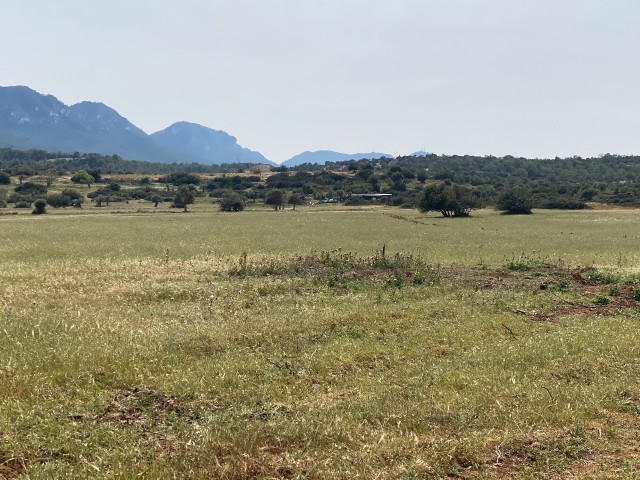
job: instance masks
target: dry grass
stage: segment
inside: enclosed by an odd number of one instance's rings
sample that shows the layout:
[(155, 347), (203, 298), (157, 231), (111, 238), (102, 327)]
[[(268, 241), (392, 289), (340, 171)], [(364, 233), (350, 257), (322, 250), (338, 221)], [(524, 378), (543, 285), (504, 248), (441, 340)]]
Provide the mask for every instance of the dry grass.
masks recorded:
[[(438, 226), (402, 221), (375, 210), (355, 212), (251, 212), (229, 216), (206, 211), (185, 215), (53, 215), (43, 219), (0, 217), (3, 242), (0, 264), (0, 477), (69, 478), (637, 478), (639, 442), (636, 433), (640, 409), (638, 303), (633, 297), (635, 252), (623, 237), (634, 217), (622, 212), (544, 215), (515, 219), (490, 214), (470, 221), (448, 222), (403, 211), (392, 213)], [(494, 253), (490, 262), (465, 261), (477, 254), (461, 250), (459, 258), (447, 257), (448, 246), (416, 247), (421, 240), (443, 229), (457, 232), (454, 243), (470, 249), (484, 228), (500, 230), (486, 235), (510, 244), (506, 254)], [(557, 220), (563, 217), (562, 231), (583, 232), (592, 221), (591, 244), (578, 242), (571, 261), (548, 245), (533, 248), (526, 232), (532, 221), (557, 238)], [(581, 273), (572, 266), (589, 264), (593, 255), (622, 275), (616, 296), (601, 275)], [(627, 248), (621, 269), (617, 252), (595, 250), (608, 241)], [(384, 260), (376, 249), (383, 243), (415, 248), (388, 249)], [(611, 296), (609, 305), (591, 303), (598, 293)]]

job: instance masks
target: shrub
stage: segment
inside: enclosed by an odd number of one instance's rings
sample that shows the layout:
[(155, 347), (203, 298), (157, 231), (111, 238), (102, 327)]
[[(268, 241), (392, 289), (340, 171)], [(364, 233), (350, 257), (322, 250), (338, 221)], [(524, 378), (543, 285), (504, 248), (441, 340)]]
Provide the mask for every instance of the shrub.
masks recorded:
[(46, 192), (46, 186), (38, 184), (31, 182), (26, 182), (22, 184), (15, 187), (15, 192), (25, 195), (35, 195), (42, 194)]
[(35, 201), (34, 205), (34, 209), (31, 214), (46, 214), (46, 208), (47, 202), (43, 199), (39, 199)]
[(88, 187), (96, 181), (95, 177), (85, 170), (79, 170), (75, 175), (71, 177), (71, 182), (81, 184), (86, 184)]
[(245, 206), (244, 200), (240, 196), (235, 194), (231, 194), (224, 197), (219, 201), (220, 210), (226, 212), (236, 212), (244, 210)]
[(32, 202), (31, 202), (27, 200), (20, 200), (15, 203), (15, 208), (26, 209), (31, 208)]
[(54, 208), (61, 208), (59, 207), (65, 208), (71, 205), (72, 199), (61, 193), (54, 193), (50, 194), (46, 197), (46, 203), (47, 203)]
[(554, 198), (542, 202), (539, 208), (548, 209), (555, 209), (572, 210), (589, 209), (588, 205), (584, 202), (579, 200), (572, 199), (558, 198)]
[(157, 182), (163, 183), (172, 184), (176, 186), (187, 185), (199, 185), (201, 181), (200, 177), (198, 175), (186, 173), (175, 173), (159, 178)]
[(603, 293), (601, 293), (592, 299), (592, 303), (595, 305), (608, 305), (611, 303), (611, 299), (608, 294)]
[(523, 253), (518, 257), (514, 256), (503, 265), (507, 270), (514, 271), (528, 271), (536, 269), (544, 268), (548, 268), (552, 266), (550, 263), (539, 257), (534, 257), (528, 256)]
[(80, 200), (80, 201), (84, 200), (84, 196), (79, 192), (75, 190), (71, 189), (63, 189), (62, 194), (70, 199), (71, 201), (76, 200)]
[(183, 208), (185, 213), (188, 211), (187, 206), (194, 203), (195, 199), (195, 195), (193, 191), (186, 186), (182, 185), (179, 189), (174, 199), (173, 204), (173, 208)]
[(586, 280), (597, 283), (606, 284), (613, 284), (618, 283), (621, 279), (619, 274), (613, 271), (605, 270), (590, 269), (585, 271), (580, 274)]
[(469, 217), (471, 209), (476, 208), (476, 203), (474, 199), (467, 188), (454, 184), (448, 185), (444, 183), (432, 184), (426, 187), (420, 200), (418, 206), (422, 212), (438, 211), (445, 217), (452, 218)]
[(532, 214), (532, 203), (530, 194), (523, 189), (512, 189), (503, 193), (498, 200), (498, 209), (508, 215), (525, 214)]
[(0, 172), (0, 184), (5, 185), (7, 185), (11, 184), (11, 180), (10, 175), (5, 172)]

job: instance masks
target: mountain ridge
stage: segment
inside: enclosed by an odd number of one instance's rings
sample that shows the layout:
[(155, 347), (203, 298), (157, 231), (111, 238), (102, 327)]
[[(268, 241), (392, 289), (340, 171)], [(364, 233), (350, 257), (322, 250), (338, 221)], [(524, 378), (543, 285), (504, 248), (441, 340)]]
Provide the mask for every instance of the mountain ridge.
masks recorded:
[(268, 160), (262, 154), (240, 146), (235, 137), (223, 131), (211, 129), (202, 125), (184, 121), (175, 123), (164, 129), (153, 133), (149, 136), (158, 144), (173, 154), (186, 153), (197, 162), (209, 164), (230, 163), (261, 163), (275, 165), (275, 163)]
[(386, 158), (394, 158), (394, 155), (376, 152), (348, 154), (329, 150), (318, 150), (316, 151), (306, 151), (292, 157), (280, 164), (289, 167), (294, 167), (305, 163), (318, 164), (322, 165), (328, 162), (333, 162), (351, 160)]
[[(183, 163), (196, 162), (210, 164), (232, 163), (238, 160), (247, 163), (264, 163), (276, 165), (258, 152), (254, 152), (239, 145), (236, 138), (225, 132), (186, 122), (176, 122), (190, 126), (185, 135), (194, 138), (182, 145), (148, 134), (106, 104), (99, 102), (84, 101), (68, 106), (51, 94), (42, 94), (26, 86), (0, 87), (0, 146), (23, 149), (38, 148), (50, 151), (83, 152), (92, 152), (108, 155), (118, 155), (126, 159), (168, 163)], [(193, 147), (194, 139), (207, 138), (210, 155), (196, 154)], [(212, 146), (220, 151), (211, 152)]]

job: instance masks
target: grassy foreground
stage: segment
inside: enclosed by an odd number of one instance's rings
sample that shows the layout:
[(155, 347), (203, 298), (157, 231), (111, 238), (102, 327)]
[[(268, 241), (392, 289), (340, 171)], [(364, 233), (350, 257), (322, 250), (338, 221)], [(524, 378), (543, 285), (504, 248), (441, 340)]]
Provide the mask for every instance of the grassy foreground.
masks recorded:
[(469, 220), (443, 220), (402, 210), (215, 213), (202, 207), (187, 215), (130, 211), (122, 214), (60, 213), (37, 218), (25, 215), (0, 217), (0, 478), (406, 478), (637, 478), (640, 474), (640, 337), (637, 326), (640, 319), (640, 213), (634, 210), (540, 213), (530, 217), (505, 217), (486, 211)]

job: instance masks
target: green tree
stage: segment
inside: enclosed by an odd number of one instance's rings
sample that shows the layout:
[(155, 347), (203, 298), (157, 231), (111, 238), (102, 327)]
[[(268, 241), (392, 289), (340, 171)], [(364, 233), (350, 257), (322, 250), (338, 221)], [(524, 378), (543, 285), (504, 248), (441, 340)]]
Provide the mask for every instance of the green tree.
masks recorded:
[(272, 190), (268, 192), (265, 198), (265, 203), (270, 205), (276, 210), (283, 208), (284, 204), (284, 198), (285, 198), (284, 194), (281, 190), (275, 189), (277, 190)]
[(46, 214), (46, 208), (47, 202), (43, 199), (37, 199), (34, 204), (34, 210), (31, 212), (34, 214)]
[(513, 188), (504, 192), (498, 199), (498, 209), (506, 214), (512, 215), (519, 214), (532, 214), (532, 201), (530, 193), (523, 188)]
[(71, 177), (71, 181), (78, 184), (85, 184), (89, 187), (91, 184), (95, 183), (95, 178), (85, 170), (81, 170)]
[(11, 179), (9, 175), (5, 172), (0, 172), (0, 184), (5, 185), (10, 185), (11, 183)]
[(245, 203), (242, 197), (236, 194), (230, 194), (225, 196), (220, 200), (219, 205), (221, 211), (230, 212), (234, 212), (243, 211), (245, 207)]
[(99, 195), (95, 197), (95, 206), (97, 207), (101, 207), (103, 206), (103, 202), (107, 204), (108, 207), (109, 201), (109, 197), (104, 195)]
[(149, 197), (149, 201), (155, 204), (153, 206), (157, 208), (159, 203), (163, 201), (162, 197), (158, 194), (153, 194)]
[(176, 208), (183, 208), (186, 213), (188, 210), (188, 205), (194, 203), (195, 199), (195, 195), (193, 191), (186, 186), (181, 186), (178, 190), (174, 199), (173, 206)]
[(293, 206), (293, 210), (295, 210), (297, 205), (301, 205), (303, 202), (303, 197), (296, 193), (294, 193), (290, 195), (288, 199), (288, 203)]
[(429, 185), (425, 188), (418, 205), (419, 209), (423, 212), (438, 211), (445, 217), (452, 218), (468, 217), (472, 208), (475, 208), (476, 203), (467, 189), (457, 184), (448, 185), (443, 183)]
[(71, 205), (72, 199), (69, 197), (61, 193), (52, 193), (46, 196), (46, 203), (55, 208), (61, 208), (59, 207), (65, 208)]
[(58, 175), (56, 170), (55, 169), (51, 169), (47, 171), (46, 177), (46, 181), (47, 187), (49, 187), (53, 184), (56, 179)]

